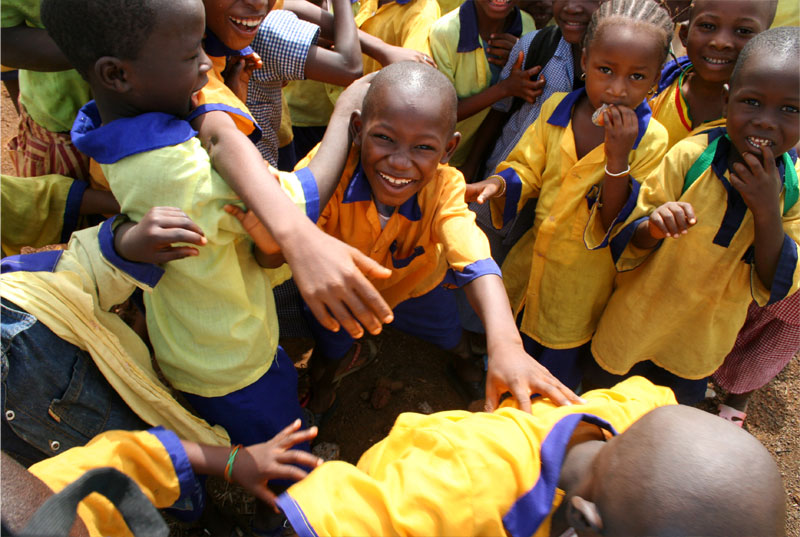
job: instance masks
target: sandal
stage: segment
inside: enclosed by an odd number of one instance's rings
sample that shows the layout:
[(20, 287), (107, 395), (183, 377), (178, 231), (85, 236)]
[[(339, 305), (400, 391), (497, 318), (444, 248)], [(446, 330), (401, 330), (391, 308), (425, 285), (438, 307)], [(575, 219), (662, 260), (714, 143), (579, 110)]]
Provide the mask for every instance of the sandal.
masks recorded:
[(730, 406), (721, 403), (718, 405), (719, 415), (720, 417), (728, 421), (741, 428), (744, 424), (746, 417), (746, 413)]
[(304, 428), (315, 426), (320, 429), (326, 424), (336, 411), (339, 405), (339, 400), (335, 393), (333, 395), (333, 401), (327, 409), (321, 412), (314, 412), (302, 404), (302, 412), (304, 420)]
[(373, 362), (377, 356), (378, 352), (378, 347), (376, 343), (370, 339), (366, 339), (361, 341), (356, 341), (354, 344), (352, 355), (344, 368), (336, 373), (333, 380), (333, 385), (336, 386), (343, 378), (364, 368)]

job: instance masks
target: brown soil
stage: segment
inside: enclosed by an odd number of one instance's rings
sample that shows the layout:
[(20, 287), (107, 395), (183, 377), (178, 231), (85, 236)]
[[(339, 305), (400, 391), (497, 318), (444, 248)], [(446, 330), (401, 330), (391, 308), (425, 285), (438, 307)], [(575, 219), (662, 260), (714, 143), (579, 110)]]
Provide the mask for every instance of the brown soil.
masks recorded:
[[(378, 339), (380, 349), (377, 360), (368, 367), (345, 378), (338, 389), (338, 407), (318, 438), (318, 442), (334, 443), (340, 447), (340, 459), (355, 463), (362, 452), (387, 434), (398, 414), (402, 412), (430, 412), (467, 407), (467, 403), (452, 386), (444, 370), (449, 356), (438, 348), (388, 328)], [(778, 377), (756, 393), (751, 399), (746, 428), (768, 448), (779, 465), (785, 483), (787, 504), (787, 536), (800, 537), (800, 389), (800, 361), (795, 359)], [(238, 491), (229, 489), (221, 482), (210, 487), (222, 510), (246, 519), (252, 511), (252, 503)], [(16, 129), (16, 115), (7, 94), (3, 88), (1, 125), (3, 148)], [(385, 406), (377, 410), (372, 403), (373, 389), (378, 385), (387, 386), (385, 378), (396, 383), (384, 392)], [(310, 348), (310, 341), (284, 341), (290, 354), (297, 359)], [(172, 524), (172, 535), (200, 534), (180, 525)], [(6, 152), (2, 150), (2, 173), (12, 173)], [(705, 402), (702, 407), (710, 410), (717, 406), (712, 402)], [(745, 468), (748, 461), (742, 461)]]

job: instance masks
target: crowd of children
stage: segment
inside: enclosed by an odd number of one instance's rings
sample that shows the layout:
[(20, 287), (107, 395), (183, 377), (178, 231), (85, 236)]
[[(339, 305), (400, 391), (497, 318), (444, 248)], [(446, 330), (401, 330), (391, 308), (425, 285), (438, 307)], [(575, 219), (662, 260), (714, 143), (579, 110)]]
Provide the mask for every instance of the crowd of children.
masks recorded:
[[(800, 162), (800, 19), (783, 0), (560, 0), (529, 2), (510, 0), (373, 0), (324, 2), (253, 0), (2, 0), (3, 66), (19, 69), (19, 131), (8, 147), (16, 175), (2, 177), (2, 449), (57, 492), (78, 476), (44, 460), (74, 447), (72, 469), (120, 463), (153, 504), (196, 516), (204, 505), (195, 472), (238, 482), (259, 499), (250, 530), (255, 535), (279, 533), (285, 515), (298, 534), (493, 534), (532, 535), (693, 533), (728, 535), (780, 534), (784, 514), (780, 479), (764, 447), (722, 419), (675, 405), (702, 402), (711, 379), (728, 393), (719, 416), (742, 427), (749, 395), (779, 373), (800, 349)], [(379, 349), (362, 335), (379, 333), (387, 324), (449, 351), (448, 375), (467, 401), (484, 400), (485, 413), (401, 417), (389, 436), (366, 453), (357, 467), (328, 462), (306, 476), (286, 463), (318, 465), (307, 444), (336, 409), (338, 380), (370, 363)], [(731, 483), (712, 486), (695, 471), (716, 457), (725, 465), (749, 455), (759, 470), (750, 488), (736, 496)], [(279, 337), (313, 335), (308, 394), (298, 394), (298, 374)], [(118, 514), (96, 501), (78, 513), (91, 534), (126, 534)], [(656, 443), (663, 451), (648, 497), (636, 483)], [(672, 519), (677, 485), (697, 498), (697, 515)], [(128, 299), (136, 306), (131, 328), (110, 309)], [(701, 428), (719, 435), (682, 452)], [(20, 249), (68, 242), (67, 248), (19, 255)], [(482, 499), (454, 508), (468, 494)], [(778, 13), (785, 26), (770, 29)]]

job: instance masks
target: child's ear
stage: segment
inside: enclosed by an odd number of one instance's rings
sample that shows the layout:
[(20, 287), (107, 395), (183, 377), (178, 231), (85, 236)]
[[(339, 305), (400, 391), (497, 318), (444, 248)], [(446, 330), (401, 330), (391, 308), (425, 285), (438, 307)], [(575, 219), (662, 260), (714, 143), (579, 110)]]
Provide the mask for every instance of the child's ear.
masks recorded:
[(577, 531), (590, 531), (600, 534), (604, 526), (596, 505), (592, 502), (586, 500), (579, 496), (573, 496), (569, 501), (565, 515), (568, 524)]
[(350, 133), (353, 139), (353, 143), (360, 148), (362, 144), (362, 133), (363, 125), (362, 118), (360, 110), (354, 110), (351, 115), (350, 120), (350, 128), (349, 126)]
[(460, 132), (454, 132), (453, 135), (447, 143), (445, 147), (445, 152), (440, 161), (441, 164), (446, 164), (450, 159), (458, 146), (460, 142), (462, 137)]
[(586, 48), (582, 48), (580, 64), (581, 68), (584, 74), (586, 71), (586, 54), (587, 56)]
[(679, 24), (679, 33), (678, 31), (679, 38), (684, 48), (686, 48), (688, 39), (688, 34), (689, 22)]
[(723, 117), (727, 117), (727, 108), (729, 103), (730, 97), (730, 87), (728, 82), (723, 85)]
[(123, 61), (118, 58), (109, 56), (105, 56), (98, 59), (94, 65), (94, 75), (102, 86), (117, 93), (126, 93), (130, 87), (129, 83), (127, 79)]

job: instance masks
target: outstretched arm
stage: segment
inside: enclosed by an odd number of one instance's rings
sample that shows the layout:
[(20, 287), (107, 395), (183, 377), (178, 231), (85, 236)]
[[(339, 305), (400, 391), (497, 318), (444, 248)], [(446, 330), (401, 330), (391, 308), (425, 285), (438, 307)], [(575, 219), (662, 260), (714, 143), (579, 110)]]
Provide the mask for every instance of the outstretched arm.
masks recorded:
[(552, 402), (558, 405), (581, 403), (581, 399), (559, 381), (545, 368), (525, 352), (519, 333), (515, 325), (505, 289), (500, 277), (494, 274), (488, 274), (475, 278), (463, 287), (472, 306), (478, 314), (486, 330), (489, 360), (487, 377), (485, 411), (491, 412), (498, 406), (500, 396), (508, 390), (517, 401), (521, 410), (530, 412), (531, 407), (530, 396), (536, 392), (550, 398)]
[(363, 67), (357, 27), (351, 13), (351, 8), (349, 0), (333, 0), (334, 9), (333, 20), (333, 35), (334, 45), (332, 50), (317, 46), (312, 46), (308, 54), (305, 67), (305, 75), (307, 79), (345, 86), (361, 76)]
[(2, 60), (4, 66), (35, 71), (60, 71), (74, 68), (44, 29), (34, 28), (22, 24), (17, 26), (3, 28), (0, 34), (0, 45), (3, 55)]

